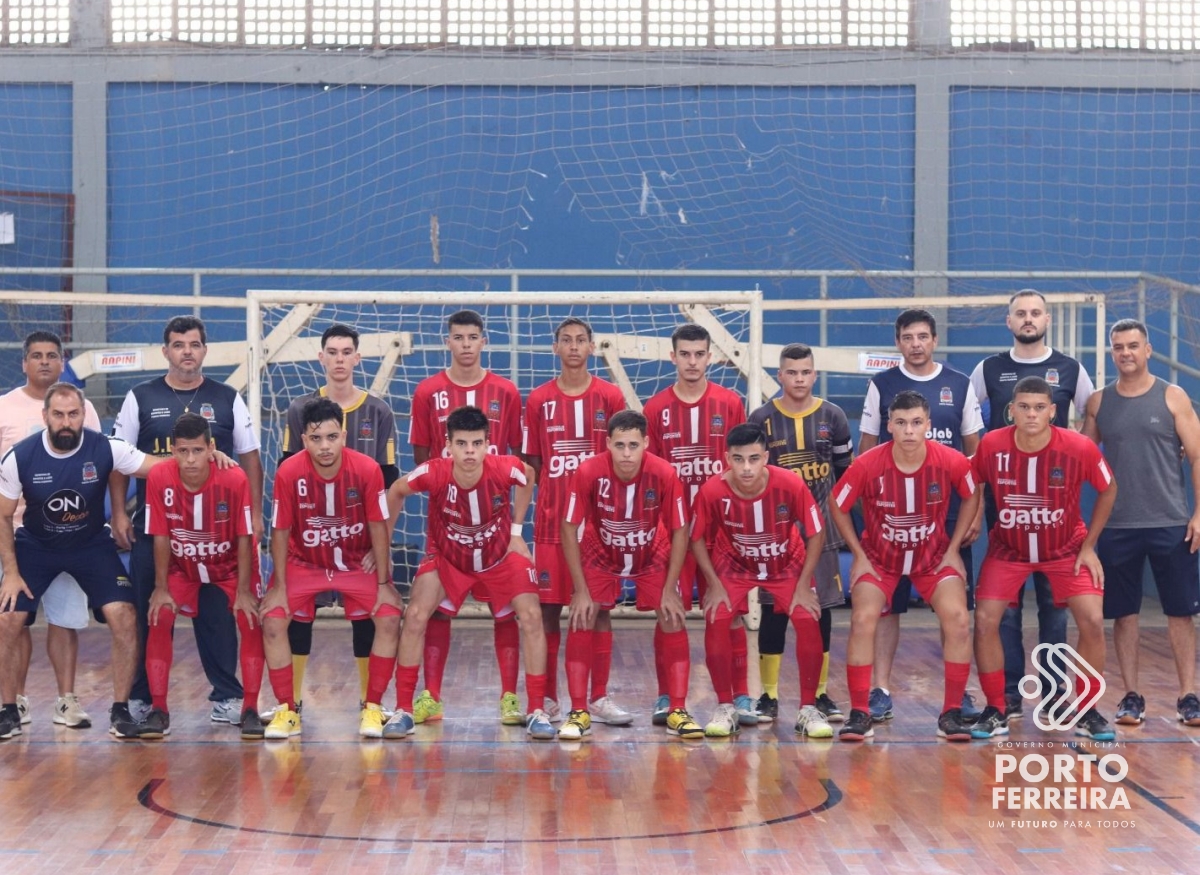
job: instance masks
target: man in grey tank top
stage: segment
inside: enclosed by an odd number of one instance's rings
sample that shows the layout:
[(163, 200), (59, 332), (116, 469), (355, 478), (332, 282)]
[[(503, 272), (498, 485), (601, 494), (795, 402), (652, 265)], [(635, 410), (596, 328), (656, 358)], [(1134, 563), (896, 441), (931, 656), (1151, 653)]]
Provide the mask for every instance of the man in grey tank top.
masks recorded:
[[(1178, 719), (1187, 726), (1200, 726), (1200, 701), (1195, 692), (1196, 638), (1194, 616), (1200, 612), (1200, 567), (1196, 553), (1200, 546), (1200, 422), (1185, 391), (1149, 373), (1151, 347), (1144, 323), (1129, 318), (1115, 323), (1110, 331), (1111, 354), (1119, 376), (1115, 382), (1092, 395), (1087, 404), (1083, 433), (1102, 446), (1118, 483), (1133, 484), (1120, 495), (1096, 549), (1105, 571), (1104, 616), (1114, 620), (1114, 645), (1126, 692), (1117, 709), (1116, 724), (1140, 725), (1145, 719), (1145, 698), (1138, 693), (1138, 640), (1144, 566), (1148, 558), (1160, 596), (1179, 680)], [(1185, 452), (1192, 469), (1193, 508), (1189, 510), (1188, 494), (1180, 454)]]

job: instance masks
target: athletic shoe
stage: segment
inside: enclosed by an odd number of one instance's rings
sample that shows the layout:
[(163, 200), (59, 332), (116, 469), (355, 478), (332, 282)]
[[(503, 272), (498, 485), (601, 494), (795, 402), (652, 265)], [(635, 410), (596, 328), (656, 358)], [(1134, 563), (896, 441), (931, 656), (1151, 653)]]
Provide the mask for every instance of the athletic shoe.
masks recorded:
[[(91, 721), (89, 716), (80, 705), (75, 693), (68, 693), (57, 698), (53, 715), (53, 723), (76, 729), (84, 729), (91, 727)], [(23, 722), (28, 722), (26, 718)]]
[(412, 719), (415, 724), (442, 720), (444, 710), (442, 702), (434, 698), (428, 690), (424, 690), (413, 703)]
[(1115, 732), (1107, 721), (1096, 708), (1089, 708), (1075, 725), (1075, 735), (1090, 738), (1097, 741), (1115, 741)]
[(240, 730), (241, 738), (245, 740), (261, 740), (264, 736), (265, 724), (255, 708), (249, 707), (244, 710), (240, 716)]
[(971, 737), (975, 739), (985, 739), (1000, 736), (1006, 736), (1010, 733), (1007, 722), (1008, 717), (1001, 713), (998, 708), (988, 705), (970, 730)]
[(764, 692), (757, 701), (756, 706), (756, 710), (759, 716), (759, 723), (772, 723), (778, 718), (778, 700)]
[(937, 723), (937, 736), (953, 742), (966, 742), (972, 740), (972, 729), (975, 724), (975, 719), (967, 717), (962, 708), (951, 708), (939, 716)]
[(1115, 722), (1120, 725), (1139, 725), (1144, 722), (1145, 714), (1145, 698), (1134, 691), (1128, 691), (1120, 702), (1116, 711)]
[(838, 733), (838, 741), (853, 742), (862, 741), (873, 736), (874, 732), (872, 725), (873, 721), (870, 713), (862, 710), (852, 709), (848, 719)]
[(23, 725), (31, 723), (32, 719), (30, 712), (29, 701), (27, 697), (23, 695), (19, 695), (15, 698), (21, 724)]
[(811, 738), (828, 739), (833, 737), (833, 730), (825, 714), (816, 705), (807, 705), (801, 707), (794, 726), (795, 733)]
[(589, 712), (591, 719), (595, 722), (617, 726), (623, 726), (631, 724), (634, 718), (632, 714), (623, 709), (608, 695), (590, 703)]
[(170, 734), (170, 722), (169, 713), (159, 708), (153, 708), (147, 717), (139, 726), (139, 739), (159, 740)]
[(141, 724), (134, 719), (127, 704), (113, 704), (110, 709), (110, 734), (120, 739), (138, 739), (141, 729)]
[(735, 697), (733, 702), (736, 712), (739, 725), (746, 726), (756, 726), (759, 722), (759, 715), (756, 709), (754, 701), (750, 696), (745, 695)]
[(883, 722), (893, 718), (893, 702), (889, 692), (885, 692), (882, 688), (874, 688), (870, 691), (869, 702), (869, 708), (871, 719), (877, 723)]
[(382, 727), (382, 738), (392, 740), (402, 740), (415, 733), (415, 723), (412, 716), (403, 710), (398, 708)]
[(841, 723), (845, 722), (845, 716), (838, 706), (827, 693), (823, 693), (816, 698), (815, 706), (824, 716), (828, 723)]
[(558, 738), (567, 741), (578, 741), (587, 736), (591, 735), (591, 721), (589, 713), (583, 710), (572, 710), (568, 713), (566, 721), (558, 731)]
[(658, 726), (665, 726), (667, 722), (667, 718), (670, 711), (669, 704), (669, 697), (666, 695), (661, 695), (657, 697), (652, 710), (652, 724)]
[(384, 715), (378, 704), (369, 703), (361, 710), (360, 719), (359, 736), (366, 738), (378, 739), (383, 737), (383, 729), (385, 721)]
[(1015, 698), (1007, 698), (1004, 716), (1006, 720), (1015, 719), (1020, 719), (1024, 716), (1023, 711), (1023, 700), (1019, 697)]
[(274, 716), (264, 730), (263, 737), (268, 740), (274, 740), (285, 739), (300, 735), (302, 730), (300, 714), (291, 710), (285, 705), (281, 705), (276, 711)]
[(1177, 719), (1181, 722), (1188, 726), (1200, 726), (1200, 700), (1195, 693), (1190, 693), (1177, 700)]
[(130, 699), (128, 703), (130, 713), (134, 720), (139, 723), (145, 720), (152, 709), (151, 703), (144, 700), (136, 699)]
[(677, 708), (668, 713), (666, 734), (686, 739), (698, 739), (704, 737), (705, 731), (684, 708)]
[(21, 724), (19, 711), (12, 709), (4, 709), (0, 711), (0, 740), (6, 740), (22, 734)]
[(210, 714), (210, 721), (219, 722), (237, 725), (242, 712), (243, 700), (238, 697), (214, 702)]
[(525, 723), (525, 714), (521, 707), (518, 696), (512, 692), (504, 692), (500, 700), (500, 722), (504, 725), (521, 725)]
[(736, 707), (731, 703), (723, 703), (718, 705), (710, 722), (705, 726), (703, 733), (705, 737), (716, 738), (727, 738), (740, 731), (739, 719)]
[(549, 740), (555, 738), (556, 732), (546, 712), (541, 709), (536, 709), (528, 716), (526, 724), (527, 735), (536, 740)]
[(559, 723), (563, 721), (563, 716), (561, 708), (557, 700), (552, 698), (547, 697), (544, 701), (544, 705), (543, 709), (546, 713), (551, 723)]
[(964, 723), (969, 727), (982, 715), (982, 711), (978, 708), (974, 696), (970, 693), (964, 690), (961, 706), (961, 717)]

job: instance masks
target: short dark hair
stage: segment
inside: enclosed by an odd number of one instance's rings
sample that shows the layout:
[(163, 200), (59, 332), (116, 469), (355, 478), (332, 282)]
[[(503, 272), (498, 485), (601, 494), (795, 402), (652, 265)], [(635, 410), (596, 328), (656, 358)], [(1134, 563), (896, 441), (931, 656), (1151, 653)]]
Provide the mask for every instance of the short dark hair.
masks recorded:
[(928, 415), (930, 411), (929, 401), (920, 393), (914, 390), (903, 390), (895, 395), (888, 407), (889, 418), (892, 412), (900, 410), (922, 409)]
[(1009, 307), (1018, 297), (1033, 296), (1039, 297), (1044, 305), (1046, 304), (1046, 299), (1044, 294), (1032, 288), (1025, 288), (1014, 293), (1010, 296), (1009, 303)]
[(1053, 402), (1053, 389), (1050, 385), (1044, 378), (1036, 376), (1027, 376), (1018, 381), (1015, 385), (1013, 391), (1013, 398), (1018, 394), (1039, 394), (1047, 396)]
[[(471, 432), (482, 431), (486, 436), (490, 430), (490, 421), (480, 408), (473, 406), (464, 406), (456, 409), (449, 414), (446, 423), (447, 439), (452, 438), (455, 433), (462, 432)], [(468, 323), (454, 323), (458, 324), (470, 324)]]
[(1146, 325), (1142, 321), (1132, 318), (1118, 320), (1110, 329), (1109, 333), (1110, 339), (1113, 334), (1121, 332), (1132, 331), (1136, 330), (1140, 332), (1144, 338), (1148, 339), (1148, 333)]
[(806, 344), (797, 342), (788, 344), (781, 349), (780, 356), (780, 367), (783, 367), (783, 360), (802, 360), (808, 358), (814, 358), (812, 348)]
[(644, 437), (647, 433), (647, 419), (641, 412), (629, 409), (625, 409), (615, 414), (608, 420), (607, 433), (610, 438), (617, 431), (632, 430), (637, 431)]
[(202, 415), (186, 412), (175, 421), (172, 430), (172, 440), (203, 438), (207, 444), (212, 439), (210, 423)]
[(170, 334), (185, 334), (193, 330), (199, 331), (202, 344), (207, 345), (206, 329), (204, 323), (199, 317), (192, 315), (179, 315), (172, 318), (167, 322), (163, 332), (163, 346), (170, 345)]
[(918, 308), (911, 308), (903, 311), (897, 318), (895, 322), (895, 336), (899, 340), (902, 330), (913, 324), (923, 322), (928, 324), (933, 337), (937, 338), (937, 325), (935, 317), (926, 309)]
[(23, 341), (22, 356), (24, 358), (28, 357), (32, 345), (36, 343), (51, 343), (56, 346), (61, 357), (63, 349), (61, 338), (56, 334), (52, 332), (44, 330), (35, 330), (27, 335)]
[(730, 430), (727, 436), (726, 443), (728, 449), (744, 446), (757, 445), (766, 450), (768, 441), (767, 436), (763, 428), (759, 425), (751, 423), (741, 423)]
[(593, 330), (589, 323), (578, 317), (569, 317), (562, 320), (557, 326), (554, 331), (554, 341), (558, 341), (560, 332), (564, 329), (573, 326), (582, 327), (586, 331), (589, 342), (593, 339)]
[(304, 404), (301, 414), (302, 431), (307, 432), (309, 426), (316, 425), (329, 421), (336, 421), (341, 429), (344, 423), (344, 412), (341, 406), (329, 398), (321, 397), (309, 401)]
[(672, 350), (677, 349), (679, 341), (703, 341), (707, 344), (711, 345), (711, 338), (710, 334), (703, 326), (693, 323), (685, 323), (674, 330), (671, 336)]
[(468, 309), (464, 309), (456, 312), (447, 318), (447, 332), (453, 331), (453, 326), (473, 326), (478, 327), (481, 333), (485, 332), (483, 317), (476, 311)]
[(359, 346), (359, 332), (350, 326), (342, 323), (335, 323), (324, 331), (321, 337), (321, 347), (323, 350), (327, 342), (332, 337), (345, 337), (352, 340), (354, 348), (357, 350)]
[(44, 398), (43, 407), (44, 412), (49, 410), (52, 398), (61, 394), (73, 393), (77, 395), (80, 404), (86, 408), (86, 400), (83, 390), (75, 384), (63, 381), (59, 381), (51, 385), (47, 390)]

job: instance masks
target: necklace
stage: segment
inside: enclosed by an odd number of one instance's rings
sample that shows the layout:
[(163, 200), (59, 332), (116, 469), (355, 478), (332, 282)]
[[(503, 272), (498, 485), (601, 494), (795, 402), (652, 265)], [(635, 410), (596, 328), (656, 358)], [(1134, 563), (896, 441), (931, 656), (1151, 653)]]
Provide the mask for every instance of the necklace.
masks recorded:
[(194, 402), (201, 386), (203, 385), (203, 380), (192, 393), (189, 399), (185, 401), (180, 397), (178, 392), (168, 383), (164, 379), (164, 383), (169, 387), (179, 403), (183, 405), (183, 413), (190, 413), (190, 404)]

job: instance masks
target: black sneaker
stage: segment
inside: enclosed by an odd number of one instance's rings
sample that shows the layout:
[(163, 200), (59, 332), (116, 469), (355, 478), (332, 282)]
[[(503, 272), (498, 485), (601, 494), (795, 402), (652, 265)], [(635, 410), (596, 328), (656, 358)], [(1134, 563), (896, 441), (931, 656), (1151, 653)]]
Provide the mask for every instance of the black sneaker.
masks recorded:
[(967, 719), (962, 708), (952, 708), (940, 715), (937, 724), (937, 736), (955, 742), (966, 742), (972, 739), (972, 729), (975, 723), (974, 719)]
[(1004, 716), (1006, 720), (1013, 719), (1019, 719), (1023, 717), (1023, 700), (1019, 698), (1010, 698), (1006, 700), (1006, 706)]
[(264, 738), (265, 727), (259, 714), (255, 708), (250, 707), (243, 710), (241, 715), (240, 726), (241, 738), (249, 740), (260, 740)]
[(120, 739), (136, 739), (140, 736), (141, 725), (134, 720), (126, 703), (118, 704), (114, 703), (110, 709), (110, 734)]
[(1115, 732), (1105, 718), (1095, 708), (1091, 708), (1082, 715), (1075, 727), (1075, 735), (1090, 738), (1097, 741), (1110, 741), (1115, 740)]
[(974, 698), (971, 693), (964, 691), (961, 706), (962, 718), (968, 725), (972, 724), (982, 715), (982, 711), (978, 707)]
[(170, 734), (170, 720), (168, 712), (158, 708), (153, 708), (145, 719), (139, 726), (138, 737), (143, 739), (158, 740)]
[(1120, 725), (1139, 725), (1144, 722), (1145, 714), (1145, 698), (1133, 691), (1128, 691), (1120, 702), (1116, 711), (1115, 722)]
[(843, 723), (846, 717), (837, 705), (828, 694), (824, 693), (816, 697), (815, 706), (825, 717), (828, 723)]
[(756, 703), (756, 709), (759, 715), (759, 722), (764, 723), (769, 723), (773, 722), (777, 719), (779, 705), (778, 700), (770, 696), (764, 692)]
[(1006, 715), (1002, 714), (997, 707), (988, 705), (970, 730), (971, 737), (977, 739), (985, 739), (1000, 736), (1005, 736), (1009, 734)]
[(1190, 693), (1177, 700), (1177, 716), (1178, 720), (1188, 726), (1200, 726), (1200, 700), (1195, 693)]
[(872, 718), (869, 712), (853, 709), (843, 727), (839, 730), (838, 737), (840, 741), (851, 742), (857, 742), (873, 736)]
[(14, 703), (13, 707), (0, 709), (0, 740), (6, 740), (22, 734), (20, 712)]

